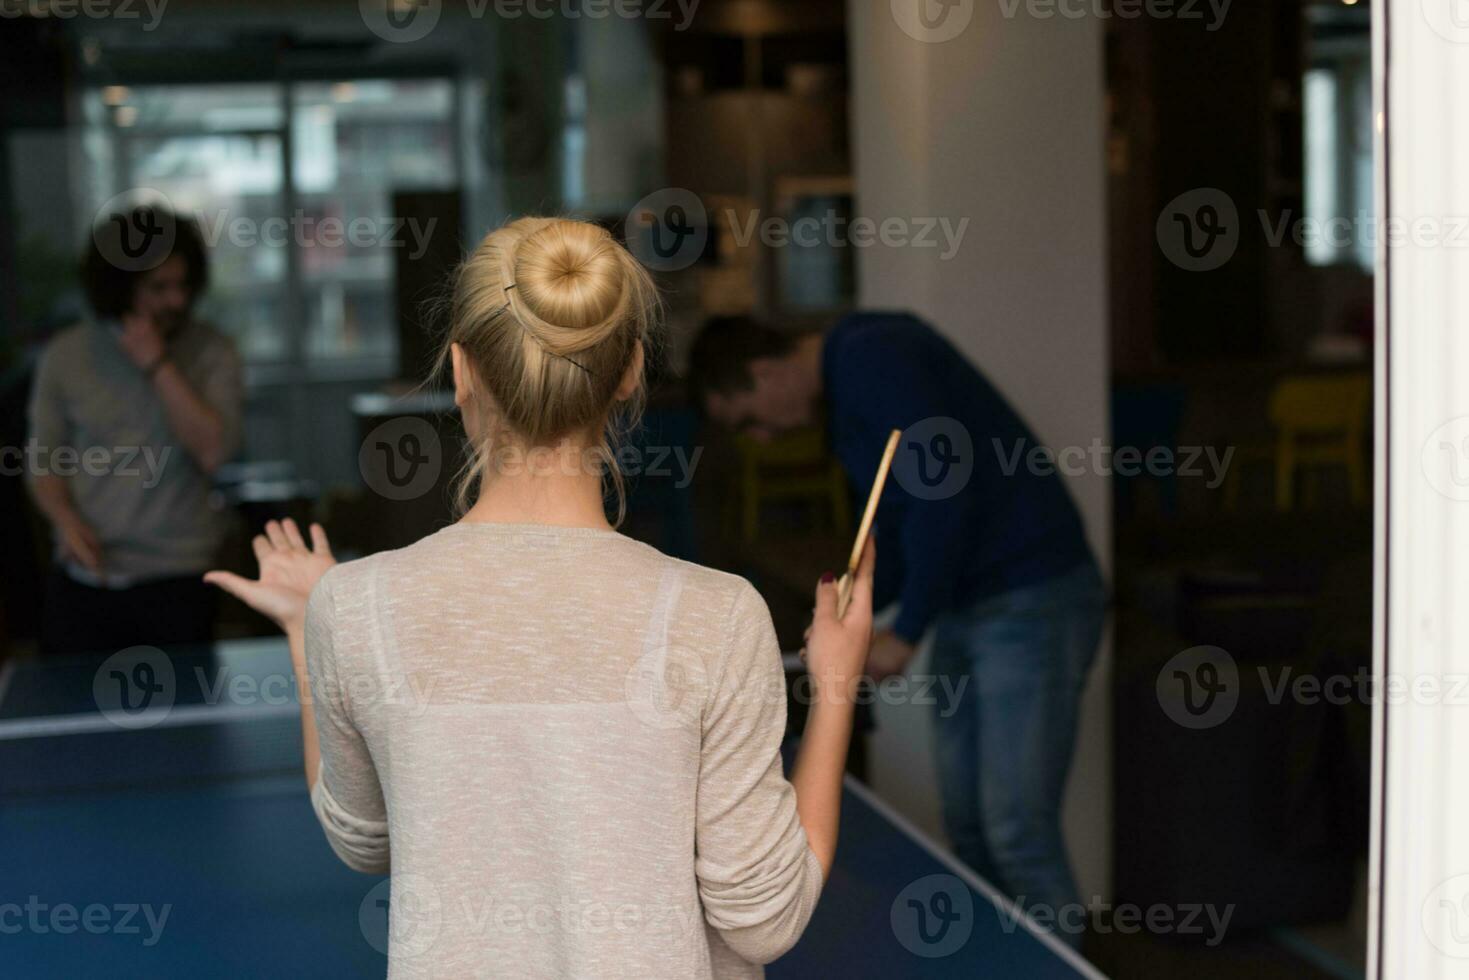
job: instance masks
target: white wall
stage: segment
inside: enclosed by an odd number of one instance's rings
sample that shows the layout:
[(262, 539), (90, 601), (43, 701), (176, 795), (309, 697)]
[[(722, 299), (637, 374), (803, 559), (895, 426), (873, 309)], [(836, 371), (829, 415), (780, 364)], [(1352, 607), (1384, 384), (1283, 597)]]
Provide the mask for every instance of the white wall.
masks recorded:
[[(857, 250), (859, 302), (863, 308), (908, 308), (929, 320), (974, 360), (1026, 418), (1040, 440), (1055, 448), (1108, 439), (1108, 393), (1102, 37), (1097, 19), (1032, 18), (1019, 3), (1007, 19), (1004, 4), (960, 0), (949, 17), (971, 16), (959, 35), (940, 42), (917, 40), (902, 28), (896, 14), (920, 4), (885, 0), (848, 0), (857, 215), (872, 218), (947, 218), (953, 227), (970, 219), (957, 251), (946, 261), (940, 248), (870, 246)], [(1107, 895), (1110, 885), (1111, 783), (1110, 654), (1104, 649), (1085, 699), (1077, 759), (1068, 793), (1066, 829), (1083, 896)], [(936, 789), (928, 753), (928, 708), (880, 706), (873, 781), (879, 793), (926, 829), (939, 829)], [(1083, 513), (1093, 548), (1110, 571), (1110, 489), (1104, 476), (1065, 478)]]

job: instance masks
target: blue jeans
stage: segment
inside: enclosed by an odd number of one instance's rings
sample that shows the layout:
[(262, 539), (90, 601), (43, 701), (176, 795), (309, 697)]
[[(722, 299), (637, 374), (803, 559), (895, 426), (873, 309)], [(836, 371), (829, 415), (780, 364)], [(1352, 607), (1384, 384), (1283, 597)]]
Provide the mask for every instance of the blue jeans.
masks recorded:
[[(1025, 907), (1042, 906), (1054, 917), (1079, 900), (1060, 827), (1060, 811), (1076, 738), (1078, 706), (1088, 670), (1095, 659), (1106, 608), (1105, 589), (1095, 566), (1089, 561), (1071, 571), (1027, 587), (992, 596), (941, 616), (935, 623), (932, 651), (933, 674), (951, 679), (945, 691), (961, 691), (950, 704), (939, 698), (935, 744), (945, 827), (957, 856), (984, 878)], [(1081, 935), (1072, 933), (1060, 937), (1076, 945)], [(1060, 921), (1075, 921), (1073, 913)]]

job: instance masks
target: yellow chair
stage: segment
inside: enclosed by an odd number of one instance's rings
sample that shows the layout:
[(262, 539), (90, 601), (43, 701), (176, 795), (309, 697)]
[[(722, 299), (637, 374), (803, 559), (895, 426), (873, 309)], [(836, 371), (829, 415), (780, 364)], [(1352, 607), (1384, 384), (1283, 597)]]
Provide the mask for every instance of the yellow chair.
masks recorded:
[(739, 497), (741, 521), (741, 535), (744, 541), (752, 542), (757, 538), (760, 507), (770, 500), (807, 500), (827, 507), (834, 531), (841, 532), (850, 528), (850, 514), (845, 475), (839, 464), (826, 451), (823, 431), (818, 428), (805, 428), (781, 435), (764, 444), (741, 434), (735, 440), (740, 459)]
[[(1268, 414), (1275, 434), (1273, 446), (1241, 448), (1226, 481), (1225, 507), (1232, 510), (1237, 502), (1240, 482), (1239, 469), (1248, 462), (1268, 462), (1274, 464), (1275, 509), (1286, 513), (1294, 507), (1297, 474), (1301, 470), (1315, 470), (1329, 466), (1345, 467), (1353, 506), (1366, 506), (1369, 495), (1365, 439), (1372, 393), (1372, 379), (1367, 373), (1288, 378), (1279, 382), (1272, 393)], [(1315, 482), (1303, 483), (1303, 504), (1311, 504), (1315, 498)]]

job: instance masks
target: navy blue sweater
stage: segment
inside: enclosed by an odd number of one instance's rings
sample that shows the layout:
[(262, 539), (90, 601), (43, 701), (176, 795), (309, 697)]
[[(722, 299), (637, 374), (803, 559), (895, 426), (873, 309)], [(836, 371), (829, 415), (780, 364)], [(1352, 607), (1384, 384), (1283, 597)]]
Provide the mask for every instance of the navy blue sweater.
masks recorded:
[(1055, 468), (1029, 465), (1026, 455), (1041, 444), (993, 386), (944, 338), (910, 314), (870, 312), (847, 315), (826, 336), (821, 357), (831, 448), (848, 473), (858, 506), (864, 505), (891, 428), (905, 431), (876, 515), (879, 551), (873, 608), (901, 599), (901, 610), (893, 630), (915, 644), (936, 615), (994, 594), (1029, 585), (1093, 560), (1077, 509)]

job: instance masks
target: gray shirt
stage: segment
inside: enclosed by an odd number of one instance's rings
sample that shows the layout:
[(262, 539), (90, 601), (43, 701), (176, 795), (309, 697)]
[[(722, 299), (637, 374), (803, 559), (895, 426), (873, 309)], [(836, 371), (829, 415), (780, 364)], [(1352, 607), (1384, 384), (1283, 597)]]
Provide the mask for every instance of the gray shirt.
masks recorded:
[[(229, 518), (211, 502), (211, 481), (170, 428), (161, 399), (150, 380), (128, 358), (109, 325), (84, 322), (59, 332), (40, 358), (31, 396), (25, 466), (28, 478), (49, 474), (65, 476), (72, 503), (98, 536), (105, 579), (92, 583), (120, 587), (151, 579), (199, 573), (213, 564)], [(232, 341), (216, 330), (200, 322), (188, 322), (169, 340), (169, 354), (190, 385), (224, 420), (227, 458), (238, 448), (240, 437), (243, 394), (242, 366)], [(83, 568), (68, 565), (74, 577), (90, 581)]]
[(778, 645), (766, 604), (745, 579), (675, 560), (613, 531), (515, 524), (454, 524), (410, 546), (332, 567), (312, 592), (307, 608), (305, 653), (320, 743), (321, 769), (310, 796), (328, 841), (344, 863), (365, 873), (390, 873), (389, 978), (568, 977), (751, 978), (800, 938), (822, 888), (822, 870), (798, 819), (794, 789), (783, 776), (779, 750), (785, 728), (786, 690)]

